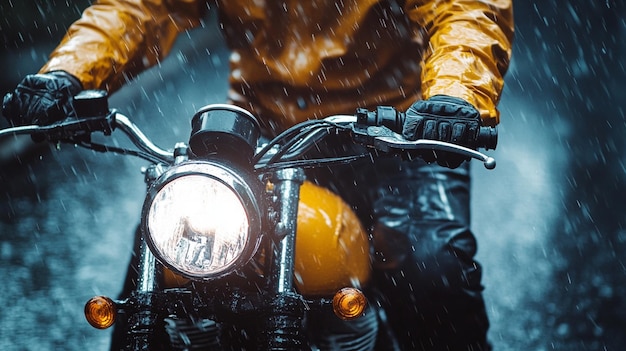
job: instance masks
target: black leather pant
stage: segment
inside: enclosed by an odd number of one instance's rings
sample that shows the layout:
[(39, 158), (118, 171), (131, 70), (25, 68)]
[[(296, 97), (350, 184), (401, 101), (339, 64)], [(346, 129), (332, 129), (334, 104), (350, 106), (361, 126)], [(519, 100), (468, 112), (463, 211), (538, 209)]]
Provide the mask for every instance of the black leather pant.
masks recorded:
[(374, 245), (373, 265), (375, 269), (373, 289), (386, 318), (379, 318), (379, 341), (376, 349), (427, 350), (490, 350), (486, 337), (489, 324), (482, 296), (481, 267), (474, 259), (477, 249), (476, 240), (469, 227), (470, 180), (468, 162), (456, 169), (448, 169), (435, 164), (429, 165), (420, 160), (408, 161), (394, 159), (377, 159), (375, 163), (369, 162), (319, 172), (316, 176), (319, 182), (332, 188), (351, 204), (366, 225), (371, 229)]

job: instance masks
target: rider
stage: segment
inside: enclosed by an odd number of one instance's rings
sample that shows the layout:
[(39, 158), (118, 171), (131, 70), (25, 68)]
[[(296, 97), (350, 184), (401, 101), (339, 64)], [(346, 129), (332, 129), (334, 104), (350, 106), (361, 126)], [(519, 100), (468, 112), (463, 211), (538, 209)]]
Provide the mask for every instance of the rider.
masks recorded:
[[(105, 89), (112, 93), (139, 72), (158, 63), (170, 50), (178, 33), (200, 26), (205, 11), (217, 11), (226, 41), (232, 51), (229, 100), (259, 116), (266, 135), (273, 135), (303, 119), (353, 113), (357, 107), (393, 106), (407, 113), (404, 135), (408, 139), (427, 138), (463, 144), (469, 124), (495, 126), (499, 121), (498, 103), (510, 57), (513, 33), (512, 0), (318, 0), (306, 1), (98, 0), (75, 22), (38, 74), (29, 75), (3, 100), (3, 113), (14, 125), (51, 123), (71, 113), (71, 97), (82, 89)], [(381, 302), (402, 349), (482, 350), (490, 348), (486, 340), (488, 321), (482, 297), (481, 268), (475, 260), (476, 240), (469, 228), (469, 170), (463, 159), (444, 153), (423, 155), (428, 162), (392, 159), (356, 166), (325, 180), (353, 206), (371, 229), (375, 248), (376, 287), (384, 294)]]

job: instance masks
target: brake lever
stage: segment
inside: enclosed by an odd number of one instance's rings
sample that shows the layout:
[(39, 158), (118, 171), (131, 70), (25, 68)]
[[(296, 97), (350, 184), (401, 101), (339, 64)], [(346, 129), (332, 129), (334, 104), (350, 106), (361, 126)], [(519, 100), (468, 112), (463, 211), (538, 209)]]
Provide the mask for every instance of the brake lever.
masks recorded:
[(458, 145), (434, 140), (427, 140), (423, 139), (414, 141), (401, 140), (401, 141), (394, 137), (374, 137), (374, 146), (378, 149), (385, 151), (384, 149), (418, 150), (422, 150), (426, 149), (431, 150), (436, 150), (450, 152), (475, 159), (481, 161), (486, 169), (494, 169), (496, 165), (496, 161), (494, 158), (472, 149)]
[(486, 169), (494, 169), (496, 165), (496, 161), (494, 158), (475, 150), (462, 146), (450, 143), (440, 141), (421, 139), (413, 141), (404, 139), (400, 134), (394, 132), (388, 128), (383, 126), (372, 126), (354, 125), (353, 129), (355, 140), (381, 151), (388, 152), (398, 150), (436, 150), (450, 152), (475, 159), (481, 161)]

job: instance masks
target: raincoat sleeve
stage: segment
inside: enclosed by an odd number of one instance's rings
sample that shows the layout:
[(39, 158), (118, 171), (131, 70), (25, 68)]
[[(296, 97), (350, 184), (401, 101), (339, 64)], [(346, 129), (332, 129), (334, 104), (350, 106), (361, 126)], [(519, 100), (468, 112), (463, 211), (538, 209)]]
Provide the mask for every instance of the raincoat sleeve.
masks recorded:
[(58, 70), (63, 70), (77, 77), (85, 89), (105, 89), (113, 91), (119, 88), (124, 82), (145, 69), (158, 63), (170, 50), (178, 34), (183, 31), (199, 25), (203, 7), (198, 0), (98, 0), (84, 11), (82, 17), (71, 25), (58, 47), (52, 52), (48, 62), (40, 69), (40, 73)]
[(471, 103), (480, 111), (484, 124), (493, 126), (499, 123), (499, 113), (496, 107), (504, 84), (504, 76), (509, 64), (513, 34), (513, 17), (512, 0), (420, 0), (407, 0), (405, 9), (411, 21), (422, 28), (430, 44), (424, 58), (422, 70), (422, 92), (425, 99), (438, 94), (444, 94), (462, 98)]

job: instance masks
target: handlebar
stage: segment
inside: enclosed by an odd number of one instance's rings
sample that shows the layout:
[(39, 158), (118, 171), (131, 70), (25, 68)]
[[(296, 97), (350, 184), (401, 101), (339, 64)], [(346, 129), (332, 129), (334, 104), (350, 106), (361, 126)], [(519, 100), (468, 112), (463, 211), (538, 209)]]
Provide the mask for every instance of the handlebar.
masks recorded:
[[(268, 146), (277, 145), (286, 141), (289, 147), (278, 152), (278, 157), (269, 157), (271, 163), (279, 159), (291, 161), (302, 155), (318, 141), (335, 131), (348, 131), (355, 142), (385, 152), (393, 151), (436, 150), (451, 152), (482, 161), (487, 169), (494, 169), (495, 159), (470, 148), (440, 141), (422, 139), (413, 141), (404, 139), (400, 134), (404, 121), (404, 114), (390, 107), (379, 107), (375, 113), (360, 108), (355, 115), (337, 115), (328, 117), (322, 120), (311, 120), (289, 128), (271, 141)], [(53, 142), (69, 142), (100, 151), (109, 151), (137, 156), (153, 162), (173, 163), (175, 159), (175, 152), (165, 150), (158, 147), (127, 117), (114, 110), (109, 110), (106, 101), (106, 94), (95, 94), (91, 91), (86, 91), (80, 100), (79, 110), (90, 117), (69, 118), (51, 125), (41, 126), (34, 125), (9, 128), (0, 131), (0, 138), (9, 135), (31, 134)], [(120, 129), (140, 151), (122, 149), (91, 143), (92, 132), (102, 132), (109, 136), (115, 129)], [(497, 141), (496, 128), (482, 127), (475, 135), (476, 147), (494, 148)], [(269, 147), (257, 152), (253, 161), (259, 162), (271, 152)], [(342, 160), (328, 160), (332, 162), (344, 161), (348, 162), (350, 158)], [(307, 162), (299, 163), (290, 164), (302, 165)], [(89, 104), (93, 98), (94, 104)]]
[(150, 141), (145, 135), (135, 124), (131, 122), (129, 118), (123, 115), (118, 113), (115, 118), (117, 127), (129, 137), (129, 138), (137, 147), (162, 161), (166, 163), (171, 163), (174, 159), (174, 153), (160, 148)]
[[(31, 125), (15, 127), (0, 130), (0, 138), (11, 135), (24, 135), (43, 136), (43, 138), (53, 142), (64, 141), (76, 143), (83, 143), (88, 142), (90, 134), (97, 131), (102, 132), (106, 135), (110, 135), (114, 130), (118, 129), (123, 132), (136, 147), (141, 150), (139, 153), (128, 152), (128, 149), (121, 153), (130, 153), (148, 160), (170, 163), (174, 160), (174, 153), (160, 148), (150, 141), (148, 137), (127, 117), (112, 109), (108, 114), (104, 116), (74, 119), (67, 119), (47, 126)], [(103, 147), (110, 151), (114, 148)]]

